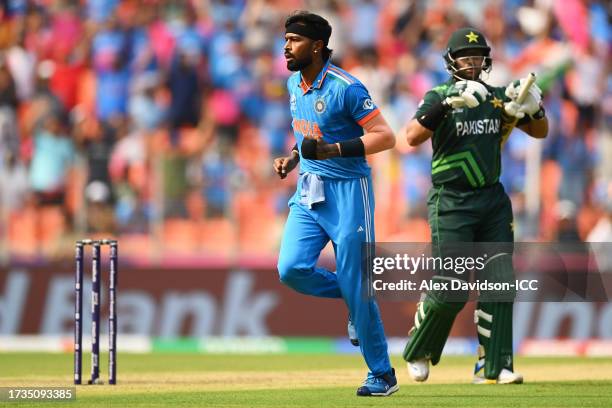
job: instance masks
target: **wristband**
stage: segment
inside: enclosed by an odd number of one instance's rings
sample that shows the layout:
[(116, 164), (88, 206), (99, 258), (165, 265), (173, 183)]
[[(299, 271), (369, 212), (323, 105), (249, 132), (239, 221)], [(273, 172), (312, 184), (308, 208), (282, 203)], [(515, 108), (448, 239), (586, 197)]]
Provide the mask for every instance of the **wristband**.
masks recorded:
[(348, 140), (337, 143), (340, 153), (340, 157), (365, 157), (365, 147), (360, 137), (352, 139)]
[(317, 159), (317, 144), (316, 140), (312, 139), (304, 138), (301, 145), (301, 152), (302, 156), (306, 159), (315, 160)]
[(440, 124), (451, 107), (450, 105), (446, 103), (446, 100), (442, 100), (437, 103), (433, 104), (426, 112), (421, 115), (417, 117), (417, 121), (424, 127), (431, 131), (435, 131)]
[(296, 152), (297, 152), (297, 156), (298, 160), (300, 159), (300, 155), (297, 143), (292, 147), (291, 152), (291, 153)]

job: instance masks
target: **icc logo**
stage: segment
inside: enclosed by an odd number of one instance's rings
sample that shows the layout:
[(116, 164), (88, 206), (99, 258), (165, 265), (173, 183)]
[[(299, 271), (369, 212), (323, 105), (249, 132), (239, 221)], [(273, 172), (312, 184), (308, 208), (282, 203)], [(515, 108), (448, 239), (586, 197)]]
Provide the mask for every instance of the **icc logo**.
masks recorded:
[(323, 113), (325, 110), (326, 109), (326, 105), (323, 99), (321, 98), (320, 98), (315, 101), (314, 108), (317, 113)]
[(370, 110), (374, 108), (374, 105), (371, 99), (369, 98), (365, 100), (363, 104), (363, 109)]

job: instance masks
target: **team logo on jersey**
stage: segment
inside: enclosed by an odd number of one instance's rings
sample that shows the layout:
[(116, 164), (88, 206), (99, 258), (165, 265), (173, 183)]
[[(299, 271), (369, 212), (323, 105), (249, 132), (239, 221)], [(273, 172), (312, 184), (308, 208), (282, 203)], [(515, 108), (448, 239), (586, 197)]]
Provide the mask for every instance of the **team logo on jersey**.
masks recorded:
[(319, 114), (324, 112), (326, 108), (326, 104), (324, 100), (322, 98), (318, 98), (315, 102), (314, 104), (314, 108), (317, 113), (319, 113)]
[(502, 100), (497, 98), (498, 97), (495, 97), (490, 101), (494, 108), (503, 108), (503, 104)]
[(365, 100), (363, 104), (363, 109), (370, 110), (374, 108), (374, 106), (373, 101), (369, 98)]
[(295, 94), (291, 94), (290, 99), (290, 107), (291, 111), (295, 111), (297, 109), (296, 104), (296, 98)]

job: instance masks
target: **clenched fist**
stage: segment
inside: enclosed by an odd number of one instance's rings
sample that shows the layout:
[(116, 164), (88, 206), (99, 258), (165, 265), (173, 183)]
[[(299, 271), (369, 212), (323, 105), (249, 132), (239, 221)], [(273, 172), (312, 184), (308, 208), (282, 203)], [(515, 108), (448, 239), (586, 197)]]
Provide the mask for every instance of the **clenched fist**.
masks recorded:
[(273, 166), (274, 170), (279, 176), (282, 179), (286, 178), (287, 174), (291, 172), (295, 168), (299, 162), (299, 154), (296, 150), (292, 150), (291, 156), (283, 157), (274, 159)]

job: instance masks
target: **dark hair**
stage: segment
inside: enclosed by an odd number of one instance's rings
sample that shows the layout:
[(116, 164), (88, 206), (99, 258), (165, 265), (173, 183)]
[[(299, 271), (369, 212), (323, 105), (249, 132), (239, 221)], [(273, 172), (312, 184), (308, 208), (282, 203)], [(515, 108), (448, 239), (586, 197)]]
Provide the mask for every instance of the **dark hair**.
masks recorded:
[(325, 38), (323, 41), (324, 42), (324, 46), (322, 50), (322, 56), (324, 61), (327, 61), (331, 56), (333, 51), (327, 47), (332, 32), (332, 28), (327, 20), (319, 15), (302, 10), (298, 10), (288, 16), (285, 22), (285, 28), (294, 23), (305, 25), (312, 27), (318, 32), (322, 33)]

